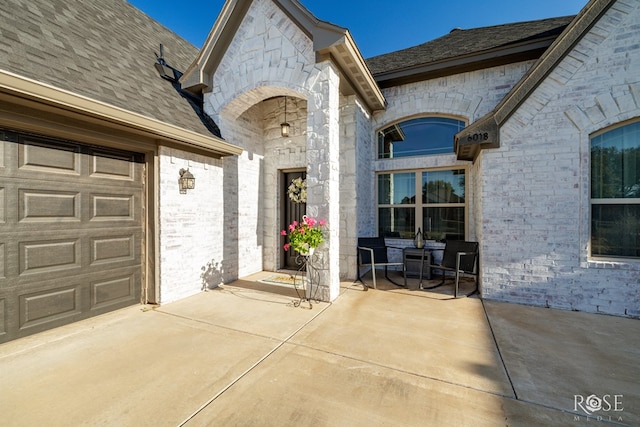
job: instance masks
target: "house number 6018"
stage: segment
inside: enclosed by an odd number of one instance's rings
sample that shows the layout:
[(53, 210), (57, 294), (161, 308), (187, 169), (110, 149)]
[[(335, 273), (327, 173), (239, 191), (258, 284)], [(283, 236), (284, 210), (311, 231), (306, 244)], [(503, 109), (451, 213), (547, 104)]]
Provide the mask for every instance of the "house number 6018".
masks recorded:
[(484, 132), (486, 133), (478, 133), (472, 134), (467, 137), (468, 142), (475, 141), (473, 142), (481, 141), (485, 141), (489, 139), (489, 135), (488, 132)]

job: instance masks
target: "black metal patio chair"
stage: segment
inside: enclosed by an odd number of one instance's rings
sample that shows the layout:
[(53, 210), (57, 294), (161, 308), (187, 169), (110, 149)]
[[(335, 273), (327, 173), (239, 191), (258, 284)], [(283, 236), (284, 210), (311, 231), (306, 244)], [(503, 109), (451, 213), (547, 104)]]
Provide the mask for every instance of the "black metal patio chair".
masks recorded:
[(357, 280), (367, 286), (360, 274), (361, 267), (368, 266), (371, 268), (373, 284), (373, 288), (377, 290), (376, 271), (376, 267), (380, 266), (384, 266), (385, 278), (397, 286), (403, 286), (391, 279), (388, 275), (388, 266), (403, 266), (403, 262), (389, 262), (388, 250), (393, 249), (402, 250), (402, 248), (390, 246), (387, 246), (384, 237), (363, 237), (358, 239), (357, 251), (358, 267)]
[(435, 287), (444, 285), (446, 278), (446, 271), (454, 271), (454, 298), (458, 298), (459, 280), (460, 275), (474, 275), (475, 289), (465, 296), (470, 296), (478, 291), (478, 270), (479, 248), (478, 242), (474, 242), (458, 240), (452, 240), (446, 241), (442, 261), (440, 264), (431, 263), (431, 268), (440, 270), (442, 273), (442, 281)]

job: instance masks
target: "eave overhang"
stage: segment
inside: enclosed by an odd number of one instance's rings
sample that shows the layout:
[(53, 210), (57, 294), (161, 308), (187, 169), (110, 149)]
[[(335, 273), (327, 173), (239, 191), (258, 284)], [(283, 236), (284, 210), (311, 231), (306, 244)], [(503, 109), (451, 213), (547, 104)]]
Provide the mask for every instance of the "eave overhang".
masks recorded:
[[(570, 51), (582, 38), (611, 6), (616, 0), (591, 0), (557, 38), (532, 67), (491, 112), (468, 126), (456, 135), (454, 145), (458, 160), (468, 160), (475, 161), (483, 148), (500, 148), (499, 129), (514, 113), (517, 109), (567, 55)], [(488, 138), (484, 140), (485, 132)]]
[(211, 91), (210, 82), (212, 82), (213, 75), (233, 38), (241, 22), (249, 8), (252, 2), (245, 0), (227, 0), (224, 4), (222, 9), (214, 25), (208, 35), (194, 62), (186, 69), (179, 80), (183, 89), (198, 93)]
[(194, 149), (218, 157), (241, 154), (243, 150), (217, 137), (205, 135), (170, 124), (102, 102), (21, 76), (0, 69), (0, 93), (4, 93), (45, 104), (95, 119), (99, 119), (103, 123), (134, 131), (164, 142), (187, 149)]
[(314, 44), (317, 55), (317, 61), (331, 60), (337, 67), (340, 71), (341, 77), (341, 92), (345, 95), (357, 95), (363, 100), (370, 111), (377, 111), (386, 109), (386, 100), (360, 53), (354, 41), (349, 32), (346, 30), (336, 41), (324, 45), (316, 44), (314, 38)]
[[(341, 78), (340, 88), (342, 93), (346, 95), (357, 94), (371, 112), (386, 109), (386, 101), (380, 89), (376, 83), (352, 37), (347, 29), (335, 25), (318, 19), (296, 0), (274, 0), (274, 2), (313, 42), (317, 62), (331, 60), (339, 70)], [(195, 92), (206, 92), (212, 89), (213, 76), (252, 2), (243, 0), (227, 0), (221, 12), (197, 58), (185, 72), (180, 80), (183, 89)]]
[(534, 42), (529, 42), (477, 52), (469, 54), (404, 68), (384, 73), (377, 73), (373, 76), (379, 87), (384, 88), (423, 81), (436, 78), (484, 69), (497, 66), (538, 59), (541, 55), (553, 42), (555, 37), (538, 39)]

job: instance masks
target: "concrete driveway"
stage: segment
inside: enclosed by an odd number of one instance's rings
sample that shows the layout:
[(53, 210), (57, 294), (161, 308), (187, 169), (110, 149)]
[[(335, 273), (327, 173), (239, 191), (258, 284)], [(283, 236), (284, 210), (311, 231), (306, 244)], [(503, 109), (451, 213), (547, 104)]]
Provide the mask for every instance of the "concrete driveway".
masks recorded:
[(378, 290), (364, 290), (360, 284), (344, 283), (342, 294), (335, 302), (314, 304), (312, 309), (294, 306), (290, 289), (264, 285), (249, 278), (161, 307), (133, 307), (26, 338), (0, 345), (0, 424), (8, 426), (48, 426), (91, 425), (147, 426), (530, 426), (640, 425), (640, 320), (483, 301), (476, 297), (451, 299), (449, 286), (431, 292), (402, 289), (383, 283)]

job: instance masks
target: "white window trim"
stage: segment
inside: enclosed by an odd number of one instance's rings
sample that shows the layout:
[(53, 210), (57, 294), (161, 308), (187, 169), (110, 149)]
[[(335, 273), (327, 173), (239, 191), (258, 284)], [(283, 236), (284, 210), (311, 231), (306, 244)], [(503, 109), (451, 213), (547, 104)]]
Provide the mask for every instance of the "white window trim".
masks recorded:
[[(591, 198), (590, 191), (587, 196), (589, 201), (588, 207), (589, 209), (588, 213), (587, 258), (586, 262), (588, 268), (607, 268), (640, 270), (640, 258), (624, 256), (616, 256), (608, 255), (604, 256), (592, 254), (592, 235), (591, 230), (593, 218), (592, 217), (593, 205), (618, 204), (640, 204), (640, 198)], [(591, 152), (593, 139), (599, 136), (621, 127), (629, 125), (638, 121), (637, 117), (630, 120), (620, 122), (598, 130), (588, 135), (586, 139), (589, 154)], [(593, 159), (589, 156), (589, 162), (587, 166), (588, 174), (588, 187), (590, 190), (592, 183), (591, 166)]]
[[(375, 203), (376, 233), (379, 233), (379, 208), (413, 208), (415, 212), (415, 219), (414, 234), (419, 226), (424, 237), (427, 232), (422, 229), (423, 219), (423, 208), (431, 206), (444, 207), (464, 207), (464, 232), (465, 240), (467, 240), (469, 235), (469, 192), (470, 188), (469, 177), (469, 167), (462, 165), (450, 165), (452, 166), (429, 168), (377, 171), (375, 174)], [(446, 171), (449, 170), (464, 170), (465, 176), (465, 200), (464, 204), (452, 203), (422, 203), (422, 198), (417, 196), (420, 192), (416, 191), (422, 187), (422, 172), (429, 172)], [(414, 185), (416, 203), (408, 204), (378, 204), (378, 186), (379, 180), (377, 176), (387, 174), (400, 174), (402, 173), (414, 173)]]

